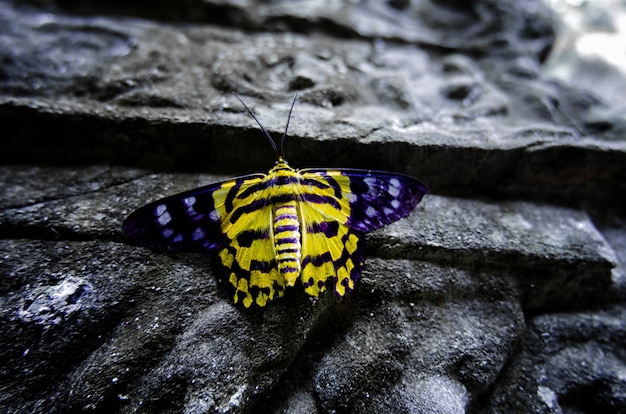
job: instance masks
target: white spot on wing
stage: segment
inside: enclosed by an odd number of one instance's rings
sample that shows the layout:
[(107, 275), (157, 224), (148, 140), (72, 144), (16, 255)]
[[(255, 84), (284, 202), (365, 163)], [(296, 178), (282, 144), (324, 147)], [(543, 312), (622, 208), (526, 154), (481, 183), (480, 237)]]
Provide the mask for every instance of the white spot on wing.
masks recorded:
[(173, 234), (173, 230), (169, 228), (166, 228), (162, 230), (161, 235), (165, 238), (170, 238)]
[(363, 180), (366, 185), (367, 183), (368, 189), (368, 194), (373, 195), (377, 194), (377, 188), (376, 183), (377, 185), (377, 180), (374, 178), (366, 178)]
[(376, 216), (377, 215), (377, 211), (372, 207), (370, 206), (366, 209), (365, 213), (368, 217), (372, 218)]
[(392, 178), (389, 183), (390, 185), (388, 191), (393, 197), (397, 197), (400, 193), (400, 189), (402, 188), (402, 185), (397, 178)]
[(220, 219), (220, 215), (218, 211), (216, 210), (214, 210), (209, 213), (209, 218), (213, 221), (215, 222), (219, 220)]
[(391, 216), (394, 212), (395, 211), (387, 207), (385, 207), (384, 210), (383, 210), (386, 216)]
[(394, 209), (396, 209), (400, 206), (400, 202), (396, 199), (395, 199), (391, 201), (391, 204)]
[(160, 225), (165, 226), (171, 221), (171, 216), (168, 211), (164, 211), (157, 219)]
[(162, 204), (157, 206), (155, 211), (157, 216), (161, 216), (163, 213), (167, 211), (167, 209), (166, 205)]
[(205, 233), (202, 228), (198, 227), (193, 233), (192, 235), (192, 239), (195, 241), (197, 241), (202, 239), (205, 237)]
[(193, 206), (196, 202), (196, 198), (192, 196), (191, 197), (185, 198), (183, 202), (187, 209), (187, 213), (190, 217), (194, 218), (194, 216), (197, 216), (197, 212), (194, 210)]
[(197, 199), (193, 196), (191, 196), (189, 197), (184, 199), (183, 201), (186, 206), (186, 207), (190, 208), (191, 207), (195, 204), (196, 200)]

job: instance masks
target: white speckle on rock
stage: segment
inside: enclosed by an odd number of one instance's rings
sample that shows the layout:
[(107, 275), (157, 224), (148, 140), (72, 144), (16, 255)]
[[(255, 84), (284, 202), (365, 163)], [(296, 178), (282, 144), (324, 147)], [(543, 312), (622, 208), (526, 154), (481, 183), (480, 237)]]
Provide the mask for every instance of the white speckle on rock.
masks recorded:
[(92, 286), (86, 281), (82, 279), (72, 278), (68, 278), (61, 281), (56, 285), (39, 286), (35, 288), (25, 296), (17, 313), (18, 318), (22, 321), (39, 325), (58, 325), (67, 320), (70, 315), (81, 309), (81, 297), (92, 290)]
[(537, 390), (538, 395), (541, 400), (551, 409), (556, 409), (558, 406), (558, 402), (556, 393), (552, 389), (543, 386), (539, 386)]
[(236, 392), (230, 397), (229, 401), (229, 405), (232, 407), (238, 407), (241, 403), (241, 399), (247, 387), (245, 384), (240, 386)]

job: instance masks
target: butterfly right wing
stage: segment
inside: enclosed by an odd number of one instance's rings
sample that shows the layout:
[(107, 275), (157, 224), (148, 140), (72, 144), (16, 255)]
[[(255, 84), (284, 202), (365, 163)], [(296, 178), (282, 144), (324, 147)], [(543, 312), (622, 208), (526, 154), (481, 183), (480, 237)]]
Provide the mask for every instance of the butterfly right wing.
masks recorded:
[(301, 171), (304, 178), (315, 179), (320, 183), (320, 188), (324, 183), (328, 188), (321, 187), (327, 194), (331, 189), (339, 206), (336, 214), (339, 220), (344, 220), (346, 225), (352, 229), (361, 232), (370, 232), (407, 216), (416, 206), (428, 191), (425, 185), (415, 178), (402, 174), (384, 171), (349, 169), (324, 170), (320, 169), (306, 169)]
[(329, 286), (341, 297), (353, 289), (359, 277), (363, 261), (364, 238), (363, 233), (374, 230), (408, 215), (419, 202), (428, 189), (420, 182), (409, 176), (389, 172), (345, 169), (337, 170), (313, 169), (300, 170), (303, 201), (300, 205), (303, 227), (302, 253), (303, 257), (301, 279), (306, 292), (315, 297)]

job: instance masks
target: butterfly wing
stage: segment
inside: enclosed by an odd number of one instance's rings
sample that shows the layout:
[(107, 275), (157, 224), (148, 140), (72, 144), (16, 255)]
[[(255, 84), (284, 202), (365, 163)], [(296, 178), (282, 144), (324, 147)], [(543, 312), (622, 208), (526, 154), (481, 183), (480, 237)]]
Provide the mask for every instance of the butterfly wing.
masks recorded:
[(228, 287), (236, 303), (241, 301), (247, 308), (253, 301), (262, 306), (277, 295), (282, 296), (284, 289), (284, 282), (276, 267), (274, 248), (271, 232), (272, 209), (267, 200), (264, 174), (253, 174), (195, 189), (158, 200), (140, 208), (132, 213), (123, 224), (124, 233), (139, 244), (156, 250), (213, 253), (213, 265), (219, 281)]
[(329, 185), (332, 189), (333, 195), (341, 205), (338, 219), (345, 217), (345, 225), (358, 232), (369, 232), (407, 216), (421, 200), (427, 192), (426, 186), (418, 180), (406, 175), (388, 172), (352, 169), (331, 170), (313, 169), (307, 169), (301, 171), (304, 178), (316, 179)]
[(300, 207), (303, 225), (302, 242), (301, 280), (306, 293), (313, 296), (317, 296), (329, 287), (342, 297), (354, 288), (354, 284), (358, 280), (363, 262), (363, 244), (362, 235), (345, 225), (345, 217), (327, 213), (328, 207), (303, 203)]
[(419, 202), (427, 190), (424, 184), (411, 177), (395, 173), (361, 170), (334, 170), (308, 169), (301, 171), (302, 193), (306, 195), (300, 205), (303, 226), (302, 249), (302, 268), (301, 279), (306, 292), (316, 297), (329, 284), (340, 297), (352, 290), (359, 277), (363, 261), (363, 233), (374, 230), (408, 215)]
[(285, 282), (277, 267), (274, 239), (272, 231), (273, 207), (269, 200), (268, 181), (262, 180), (242, 187), (235, 193), (229, 209), (225, 209), (221, 229), (227, 241), (222, 245), (213, 259), (213, 264), (219, 281), (224, 283), (231, 293), (235, 303), (240, 303), (247, 307), (254, 303), (260, 306), (265, 306), (267, 302), (283, 295), (285, 288)]
[(123, 225), (123, 230), (125, 234), (137, 243), (155, 250), (182, 252), (213, 252), (229, 241), (221, 227), (230, 225), (222, 219), (233, 210), (233, 201), (236, 195), (241, 189), (254, 185), (262, 181), (264, 174), (253, 174), (226, 181), (221, 182), (174, 195), (152, 202), (134, 211), (125, 221)]

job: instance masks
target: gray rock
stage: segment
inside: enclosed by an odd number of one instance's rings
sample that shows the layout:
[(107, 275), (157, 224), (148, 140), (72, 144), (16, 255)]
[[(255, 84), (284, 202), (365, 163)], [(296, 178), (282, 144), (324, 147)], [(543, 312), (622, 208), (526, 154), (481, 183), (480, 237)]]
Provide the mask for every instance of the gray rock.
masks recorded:
[(624, 326), (624, 307), (618, 307), (603, 312), (568, 314), (552, 314), (537, 316), (531, 320), (518, 352), (495, 386), (493, 397), (476, 411), (481, 412), (517, 412), (528, 411), (540, 413), (569, 412), (622, 412), (626, 406), (626, 383), (623, 376), (626, 371), (621, 345), (615, 348), (615, 344), (623, 344), (626, 339), (626, 330)]
[[(419, 176), (443, 194), (471, 197), (478, 195), (573, 203), (589, 202), (622, 205), (626, 179), (622, 119), (615, 119), (597, 99), (542, 77), (538, 60), (526, 54), (490, 45), (508, 38), (516, 39), (528, 21), (522, 19), (521, 26), (484, 25), (481, 18), (496, 17), (490, 10), (508, 11), (502, 16), (517, 16), (518, 6), (485, 2), (463, 16), (479, 16), (476, 33), (485, 33), (480, 46), (494, 49), (492, 54), (473, 60), (463, 48), (447, 46), (446, 52), (404, 43), (347, 39), (340, 42), (324, 34), (260, 33), (247, 37), (237, 30), (210, 26), (182, 27), (134, 20), (94, 19), (47, 13), (43, 21), (36, 12), (16, 10), (5, 4), (0, 8), (0, 20), (9, 28), (4, 33), (5, 80), (0, 82), (0, 118), (11, 135), (0, 143), (1, 160), (15, 162), (110, 162), (198, 171), (239, 173), (267, 169), (273, 155), (254, 124), (230, 92), (258, 97), (262, 102), (251, 104), (270, 132), (282, 132), (289, 103), (297, 90), (301, 98), (293, 119), (287, 155), (294, 166), (321, 165), (392, 169)], [(79, 74), (45, 63), (39, 48), (61, 54), (68, 63), (82, 58)], [(552, 33), (520, 41), (523, 48), (539, 42), (546, 48)], [(76, 49), (74, 32), (85, 27), (81, 48)], [(459, 33), (455, 43), (467, 42), (467, 34)], [(537, 3), (532, 20), (543, 14)], [(47, 59), (58, 62), (54, 54)]]
[[(546, 77), (541, 63), (555, 40), (548, 11), (539, 1), (504, 2), (491, 0), (462, 4), (427, 2), (281, 2), (211, 1), (159, 4), (79, 2), (31, 4), (0, 2), (0, 116), (4, 131), (0, 152), (0, 411), (10, 413), (122, 413), (291, 412), (296, 413), (623, 412), (626, 406), (624, 272), (626, 261), (624, 115), (589, 92)], [(232, 95), (241, 94), (273, 136), (281, 135), (292, 97), (299, 93), (286, 146), (287, 159), (296, 167), (327, 166), (393, 170), (420, 177), (432, 190), (410, 216), (368, 235), (365, 269), (356, 290), (342, 299), (329, 294), (312, 299), (296, 287), (262, 310), (236, 307), (214, 277), (208, 256), (193, 254), (161, 254), (130, 244), (120, 230), (128, 213), (151, 200), (245, 173), (268, 170), (275, 158), (257, 126)]]

